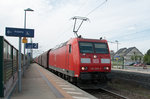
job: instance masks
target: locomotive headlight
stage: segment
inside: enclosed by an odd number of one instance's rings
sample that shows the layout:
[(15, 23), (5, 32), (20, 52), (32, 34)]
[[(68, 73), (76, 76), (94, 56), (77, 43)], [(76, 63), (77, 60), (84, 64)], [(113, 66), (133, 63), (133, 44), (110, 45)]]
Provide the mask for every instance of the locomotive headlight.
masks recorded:
[(87, 70), (89, 68), (87, 67), (81, 67), (81, 70)]
[(95, 56), (94, 54), (93, 58), (97, 58), (96, 54)]
[(104, 70), (109, 70), (109, 67), (104, 67)]
[(81, 67), (81, 70), (85, 70), (85, 67)]

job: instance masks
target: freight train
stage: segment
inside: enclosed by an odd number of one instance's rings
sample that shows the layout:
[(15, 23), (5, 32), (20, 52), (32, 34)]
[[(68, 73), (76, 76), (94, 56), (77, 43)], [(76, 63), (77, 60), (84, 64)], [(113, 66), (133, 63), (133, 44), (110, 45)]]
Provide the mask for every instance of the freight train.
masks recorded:
[(74, 83), (85, 81), (94, 81), (103, 82), (107, 81), (107, 76), (106, 78), (107, 73), (111, 72), (111, 62), (109, 49), (108, 45), (107, 40), (99, 39), (93, 39), (77, 38), (73, 38), (65, 42), (54, 48), (49, 50), (37, 57), (35, 59), (36, 62), (45, 68), (46, 68), (50, 70), (60, 76), (66, 79), (71, 82), (76, 82)]

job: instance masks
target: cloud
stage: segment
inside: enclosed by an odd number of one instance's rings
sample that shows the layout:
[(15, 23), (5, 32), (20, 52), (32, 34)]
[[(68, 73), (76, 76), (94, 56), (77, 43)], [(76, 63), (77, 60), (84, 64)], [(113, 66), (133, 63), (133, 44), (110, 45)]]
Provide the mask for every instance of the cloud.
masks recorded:
[[(121, 46), (129, 46), (129, 39), (139, 37), (140, 37), (140, 33), (137, 35), (132, 33), (143, 31), (141, 30), (149, 29), (150, 25), (148, 21), (150, 16), (149, 9), (150, 1), (148, 0), (133, 0), (135, 1), (127, 0), (108, 0), (106, 4), (92, 12), (90, 15), (86, 16), (87, 14), (103, 2), (105, 0), (1, 0), (0, 6), (0, 14), (1, 12), (0, 20), (1, 24), (0, 31), (1, 35), (5, 35), (5, 27), (15, 27), (24, 28), (24, 9), (28, 8), (32, 8), (35, 12), (27, 12), (27, 28), (35, 28), (35, 38), (32, 40), (36, 43), (37, 41), (41, 47), (40, 50), (45, 51), (49, 49), (62, 42), (64, 42), (74, 36), (73, 31), (72, 33), (73, 25), (74, 21), (69, 19), (74, 16), (79, 16), (88, 17), (90, 20), (90, 22), (84, 22), (80, 29), (78, 33), (84, 37), (89, 38), (95, 38), (104, 37), (110, 41), (120, 40), (118, 41), (121, 42)], [(16, 43), (17, 38), (8, 37), (4, 37), (18, 49), (18, 43)], [(143, 41), (140, 38), (137, 43), (136, 40), (132, 41), (135, 46), (139, 46), (139, 42)], [(115, 45), (110, 43), (110, 48), (116, 50)], [(148, 32), (141, 32), (148, 37)], [(141, 50), (145, 51), (149, 47), (143, 46), (147, 48)], [(147, 38), (144, 42), (147, 43)], [(131, 34), (131, 38), (130, 37)]]

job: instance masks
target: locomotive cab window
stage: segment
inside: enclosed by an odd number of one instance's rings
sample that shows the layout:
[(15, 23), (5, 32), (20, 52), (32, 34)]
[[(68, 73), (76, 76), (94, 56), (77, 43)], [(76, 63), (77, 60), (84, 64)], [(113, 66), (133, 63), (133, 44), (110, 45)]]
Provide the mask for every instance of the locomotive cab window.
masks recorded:
[(103, 43), (89, 42), (79, 42), (79, 45), (80, 53), (94, 53), (107, 54), (109, 53), (107, 43)]
[(71, 53), (71, 45), (69, 45), (69, 53)]
[(80, 53), (94, 53), (93, 46), (93, 44), (88, 42), (81, 42), (79, 43)]
[(109, 53), (107, 44), (105, 43), (94, 43), (95, 53), (108, 54)]

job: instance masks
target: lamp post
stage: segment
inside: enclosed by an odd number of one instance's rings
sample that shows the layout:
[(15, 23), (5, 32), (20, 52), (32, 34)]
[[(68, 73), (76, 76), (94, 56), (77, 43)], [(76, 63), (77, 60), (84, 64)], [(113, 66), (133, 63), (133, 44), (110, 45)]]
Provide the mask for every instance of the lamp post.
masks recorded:
[[(24, 24), (24, 29), (26, 29), (26, 12), (29, 11), (35, 11), (30, 8), (28, 8), (23, 11), (25, 11)], [(24, 44), (24, 56), (25, 54), (25, 42)], [(24, 57), (24, 67), (25, 65), (25, 55)]]
[(120, 41), (116, 40), (115, 41), (117, 44), (117, 52), (118, 50), (118, 42)]
[[(115, 52), (118, 52), (118, 40), (115, 40), (115, 41), (117, 44), (117, 51)], [(118, 67), (118, 60), (120, 59), (117, 59), (117, 69)]]
[[(25, 11), (24, 22), (24, 29), (26, 29), (26, 12), (29, 11), (35, 11), (29, 8), (28, 8), (23, 11)], [(24, 52), (23, 65), (23, 74), (24, 76), (25, 63), (25, 42), (24, 45)], [(26, 37), (22, 38), (25, 40), (26, 40)], [(20, 89), (19, 89), (20, 91), (22, 90)], [(27, 43), (27, 42), (26, 41), (26, 43)]]
[[(24, 22), (24, 29), (26, 29), (26, 11), (35, 11), (29, 8), (28, 8), (23, 11), (25, 11)], [(23, 74), (24, 76), (24, 72), (25, 70), (24, 71), (25, 67), (25, 41), (24, 43), (24, 51), (23, 64)], [(21, 91), (21, 73), (19, 76), (19, 80), (18, 87), (19, 85), (18, 90), (20, 93)], [(24, 40), (26, 40), (25, 36), (23, 39)]]

